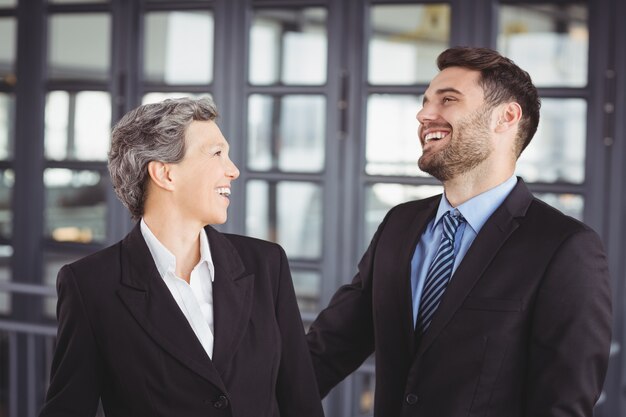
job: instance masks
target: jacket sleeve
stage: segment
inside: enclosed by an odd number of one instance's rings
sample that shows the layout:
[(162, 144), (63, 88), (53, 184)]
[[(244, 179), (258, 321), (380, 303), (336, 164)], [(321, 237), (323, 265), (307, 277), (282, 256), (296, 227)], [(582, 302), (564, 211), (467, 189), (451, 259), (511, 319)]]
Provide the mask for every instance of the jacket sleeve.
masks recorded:
[(600, 240), (596, 233), (588, 228), (574, 234), (564, 241), (553, 257), (537, 296), (530, 334), (529, 355), (529, 365), (525, 389), (527, 393), (527, 408), (524, 415), (535, 417), (588, 417), (593, 415), (593, 407), (601, 392), (607, 369), (611, 339), (611, 294), (607, 260)]
[(58, 303), (57, 308), (58, 330), (55, 353), (53, 359), (51, 373), (51, 381), (40, 417), (87, 417), (96, 415), (101, 389), (101, 360), (91, 326), (88, 319), (84, 301), (73, 272), (70, 266), (66, 265), (59, 272), (57, 280)]
[(278, 379), (276, 389), (280, 415), (286, 417), (323, 417), (324, 414), (309, 353), (307, 348), (303, 326), (297, 302), (287, 258), (283, 249), (279, 247), (280, 264), (279, 283), (275, 307), (275, 313), (280, 331), (281, 343), (281, 359), (278, 372)]
[(372, 286), (374, 263), (379, 238), (388, 220), (395, 209), (391, 209), (388, 213), (375, 234), (366, 252), (359, 263), (358, 270), (351, 283), (340, 287), (333, 296), (328, 306), (318, 316), (311, 326), (307, 335), (307, 339), (314, 366), (320, 393), (324, 397), (340, 382), (359, 367), (374, 352), (374, 326), (372, 306)]

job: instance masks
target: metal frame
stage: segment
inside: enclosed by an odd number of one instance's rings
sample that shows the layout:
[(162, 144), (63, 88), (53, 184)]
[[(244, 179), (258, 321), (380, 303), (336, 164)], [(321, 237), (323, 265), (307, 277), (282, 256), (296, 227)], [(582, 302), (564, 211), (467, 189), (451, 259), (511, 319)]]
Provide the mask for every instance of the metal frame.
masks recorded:
[[(42, 270), (42, 258), (41, 235), (43, 228), (43, 140), (37, 140), (43, 138), (44, 112), (43, 92), (41, 88), (45, 74), (45, 15), (43, 3), (33, 1), (26, 5), (24, 1), (19, 3), (17, 9), (18, 24), (17, 31), (17, 61), (16, 66), (19, 79), (15, 89), (16, 102), (15, 145), (13, 164), (15, 175), (15, 183), (13, 191), (13, 237), (12, 280), (19, 283), (37, 284)], [(32, 347), (27, 334), (21, 333), (11, 337), (12, 355), (14, 359), (9, 380), (18, 383), (17, 387), (10, 387), (10, 410), (31, 417), (33, 406), (31, 402), (36, 396), (33, 390), (33, 385), (23, 379), (31, 373), (32, 368), (42, 365), (40, 359), (35, 356), (31, 358), (17, 352), (29, 352)], [(36, 323), (41, 319), (42, 306), (31, 298), (21, 293), (12, 293), (12, 319), (19, 322)], [(41, 350), (42, 346), (38, 344), (34, 349)], [(16, 138), (32, 138), (29, 140), (20, 140)]]
[(626, 188), (624, 180), (626, 176), (626, 92), (626, 43), (614, 41), (626, 38), (626, 29), (622, 23), (622, 18), (626, 13), (626, 5), (623, 1), (612, 0), (610, 9), (605, 11), (603, 24), (610, 22), (614, 32), (606, 34), (609, 38), (599, 39), (599, 42), (613, 41), (607, 52), (612, 58), (611, 65), (607, 67), (604, 75), (608, 82), (607, 89), (611, 94), (609, 98), (615, 106), (607, 138), (613, 138), (605, 143), (612, 143), (608, 150), (610, 161), (609, 184), (606, 205), (609, 209), (606, 222), (609, 227), (605, 237), (611, 274), (613, 279), (613, 311), (614, 315), (613, 336), (615, 352), (612, 356), (605, 385), (607, 400), (600, 415), (608, 417), (622, 415), (626, 409), (626, 399), (624, 393), (624, 387), (626, 379), (626, 364), (624, 358), (625, 329), (626, 325), (624, 295), (626, 288), (626, 259), (624, 255), (626, 248)]

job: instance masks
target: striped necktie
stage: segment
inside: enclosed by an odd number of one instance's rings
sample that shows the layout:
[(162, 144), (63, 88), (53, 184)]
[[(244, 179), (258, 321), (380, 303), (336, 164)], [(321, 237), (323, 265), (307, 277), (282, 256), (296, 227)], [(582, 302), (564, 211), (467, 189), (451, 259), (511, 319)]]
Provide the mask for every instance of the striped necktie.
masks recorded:
[(424, 282), (424, 286), (421, 297), (416, 327), (416, 332), (420, 335), (427, 330), (431, 322), (435, 312), (440, 303), (443, 294), (451, 277), (454, 264), (454, 245), (455, 235), (458, 228), (465, 220), (461, 214), (457, 211), (458, 215), (452, 215), (450, 210), (443, 215), (443, 232), (441, 240), (433, 261), (429, 268)]

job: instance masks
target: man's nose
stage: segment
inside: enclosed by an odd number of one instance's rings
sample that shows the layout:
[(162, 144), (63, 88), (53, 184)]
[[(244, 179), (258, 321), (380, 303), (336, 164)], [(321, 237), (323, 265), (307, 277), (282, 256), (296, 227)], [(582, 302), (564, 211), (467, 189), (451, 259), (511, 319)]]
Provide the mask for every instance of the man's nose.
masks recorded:
[(424, 124), (426, 122), (436, 120), (438, 116), (436, 112), (434, 110), (433, 106), (429, 106), (425, 104), (418, 112), (416, 116), (416, 117), (420, 124)]

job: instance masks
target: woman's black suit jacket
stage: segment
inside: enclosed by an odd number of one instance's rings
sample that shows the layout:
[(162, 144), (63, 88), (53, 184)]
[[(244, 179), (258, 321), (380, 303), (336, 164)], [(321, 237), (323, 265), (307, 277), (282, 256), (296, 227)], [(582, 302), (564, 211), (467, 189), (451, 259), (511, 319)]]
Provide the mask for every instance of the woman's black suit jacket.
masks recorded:
[(324, 416), (309, 355), (285, 253), (279, 245), (241, 236), (222, 234), (210, 227), (206, 229), (215, 268), (215, 277), (213, 285), (215, 342), (212, 360), (208, 357), (162, 279), (137, 225), (121, 242), (63, 268), (59, 271), (57, 286), (59, 298), (57, 309), (59, 324), (57, 344), (52, 367), (51, 385), (40, 417), (65, 416), (94, 417), (100, 397), (107, 417), (156, 416), (192, 417), (196, 416), (269, 417), (279, 416), (288, 417)]

